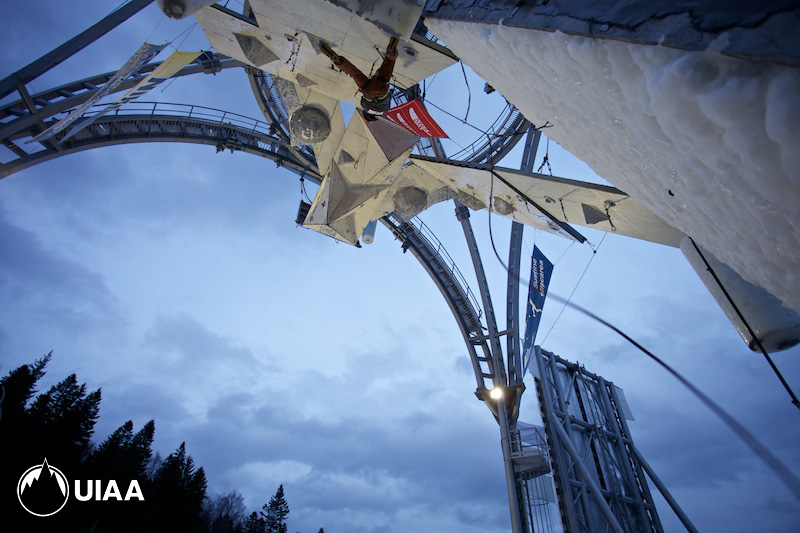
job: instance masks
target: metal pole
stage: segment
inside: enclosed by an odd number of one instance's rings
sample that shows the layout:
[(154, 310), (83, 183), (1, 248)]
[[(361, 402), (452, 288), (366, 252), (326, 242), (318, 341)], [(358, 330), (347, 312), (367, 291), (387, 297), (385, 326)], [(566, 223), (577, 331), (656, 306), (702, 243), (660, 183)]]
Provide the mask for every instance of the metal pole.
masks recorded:
[(684, 526), (691, 533), (697, 533), (697, 530), (667, 489), (665, 485), (661, 481), (636, 447), (631, 442), (630, 447), (641, 465), (663, 496)]
[[(486, 278), (476, 240), (470, 224), (468, 208), (456, 201), (456, 215), (462, 226), (471, 256), (482, 299), (491, 348), (494, 374), (492, 378), (494, 387), (506, 387), (506, 377), (502, 355), (502, 349), (497, 332), (496, 321)], [(524, 533), (520, 509), (520, 503), (511, 453), (510, 429), (506, 399), (502, 398), (497, 400), (497, 417), (501, 434), (501, 447), (504, 463), (509, 504), (511, 523), (513, 533)]]
[(131, 0), (126, 4), (114, 11), (97, 23), (78, 35), (21, 69), (0, 81), (0, 100), (17, 89), (18, 85), (23, 86), (62, 62), (92, 43), (154, 1), (152, 0)]
[[(519, 316), (519, 277), (521, 259), (522, 241), (524, 226), (514, 220), (512, 224), (509, 251), (507, 293), (507, 359), (509, 385), (514, 385), (523, 381), (521, 358), (525, 355), (521, 352), (519, 339), (522, 332), (522, 328)], [(533, 168), (540, 138), (542, 133), (531, 124), (527, 132), (520, 169), (525, 172), (531, 172)]]
[(573, 464), (586, 485), (588, 486), (593, 497), (608, 521), (610, 527), (616, 533), (623, 533), (623, 530), (602, 494), (600, 489), (584, 465), (579, 454), (573, 445), (566, 431), (553, 414), (551, 412), (550, 417), (550, 423), (557, 431), (564, 447), (573, 459)]
[(512, 224), (509, 251), (509, 256), (507, 290), (507, 360), (509, 385), (516, 385), (523, 382), (521, 359), (523, 356), (520, 349), (520, 342), (521, 326), (519, 314), (519, 278), (523, 232), (524, 226), (515, 220)]

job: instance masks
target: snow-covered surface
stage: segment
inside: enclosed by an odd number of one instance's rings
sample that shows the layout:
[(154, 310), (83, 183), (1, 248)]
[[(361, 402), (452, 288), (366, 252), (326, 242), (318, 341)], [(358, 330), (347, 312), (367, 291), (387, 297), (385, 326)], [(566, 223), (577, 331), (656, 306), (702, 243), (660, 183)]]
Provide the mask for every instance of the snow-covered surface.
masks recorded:
[(428, 20), (432, 32), (535, 123), (552, 123), (546, 134), (589, 165), (595, 172), (695, 239), (748, 280), (767, 289), (794, 310), (800, 310), (800, 86), (799, 69), (730, 59), (714, 51), (692, 52), (480, 23)]

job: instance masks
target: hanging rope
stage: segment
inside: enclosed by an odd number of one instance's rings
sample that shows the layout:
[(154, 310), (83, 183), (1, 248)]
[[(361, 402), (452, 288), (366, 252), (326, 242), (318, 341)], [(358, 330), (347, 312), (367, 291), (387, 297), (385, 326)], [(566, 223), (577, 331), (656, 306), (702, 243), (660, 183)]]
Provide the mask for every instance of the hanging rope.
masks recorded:
[(304, 178), (305, 174), (302, 174), (300, 178), (301, 194), (301, 200), (305, 199), (309, 204), (313, 204), (313, 202), (310, 198), (305, 187), (305, 180)]
[(800, 409), (800, 402), (795, 394), (777, 367), (759, 339), (720, 280), (693, 239), (690, 238), (691, 243), (703, 261), (708, 271), (718, 284), (726, 298), (749, 333), (756, 343), (760, 351), (763, 355), (785, 389), (788, 393), (794, 406)]
[(470, 109), (471, 105), (471, 89), (468, 81), (463, 62), (459, 61), (464, 78), (465, 83), (468, 91), (468, 101), (466, 113), (464, 118), (462, 122), (465, 123), (467, 122)]
[[(549, 142), (550, 140), (548, 136), (546, 144), (546, 152), (540, 166), (537, 170), (537, 173), (541, 173), (541, 171), (546, 164), (548, 171), (551, 177), (553, 175), (551, 166), (549, 160)], [(549, 126), (549, 122), (547, 122), (540, 128), (543, 129)], [(562, 209), (563, 211), (563, 204)]]

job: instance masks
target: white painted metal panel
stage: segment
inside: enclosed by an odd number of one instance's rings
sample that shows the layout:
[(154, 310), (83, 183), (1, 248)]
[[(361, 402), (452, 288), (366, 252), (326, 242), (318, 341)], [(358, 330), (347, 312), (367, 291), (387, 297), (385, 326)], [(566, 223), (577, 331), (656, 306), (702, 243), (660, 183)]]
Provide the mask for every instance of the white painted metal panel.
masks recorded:
[(562, 235), (551, 227), (546, 218), (539, 214), (531, 201), (539, 206), (558, 221), (602, 230), (661, 244), (678, 247), (683, 234), (623, 192), (613, 187), (537, 174), (530, 174), (517, 170), (494, 167), (495, 177), (488, 169), (457, 166), (414, 159), (414, 162), (440, 179), (481, 202), (484, 206), (488, 205), (490, 191), (494, 194), (493, 213), (499, 214), (497, 207), (498, 198), (513, 206), (514, 210), (507, 218)]
[[(670, 246), (678, 247), (684, 234), (671, 226), (651, 211), (623, 192), (613, 187), (537, 174), (531, 175), (509, 169), (496, 169), (497, 173), (522, 193), (546, 209), (560, 221), (606, 231)], [(598, 218), (605, 219), (593, 223)]]
[[(490, 192), (493, 199), (493, 205), (497, 205), (499, 199), (513, 207), (513, 211), (504, 217), (574, 240), (572, 236), (551, 220), (552, 213), (539, 210), (511, 187), (485, 169), (464, 167), (415, 159), (413, 162), (439, 179), (462, 193), (459, 198), (462, 203), (474, 209), (478, 208), (483, 209), (490, 204)], [(497, 213), (497, 209), (493, 207), (493, 213)]]
[(330, 165), (330, 170), (325, 177), (310, 209), (304, 226), (354, 245), (368, 223), (394, 210), (388, 196), (410, 153), (410, 148), (391, 161), (387, 159), (375, 138), (371, 134), (360, 115), (355, 115), (348, 126)]
[[(357, 88), (349, 76), (334, 68), (330, 60), (319, 51), (319, 41), (324, 40), (368, 76), (377, 69), (389, 40), (389, 34), (374, 24), (342, 8), (321, 0), (258, 0), (251, 3), (258, 27), (212, 8), (206, 8), (194, 14), (215, 50), (253, 65), (281, 78), (297, 82), (298, 74), (316, 85), (308, 88), (335, 99), (358, 106), (360, 98)], [(401, 40), (394, 72), (394, 84), (400, 87), (408, 87), (454, 64), (455, 60), (449, 56), (417, 42)], [(256, 39), (277, 56), (277, 60), (261, 65), (256, 65), (246, 57), (234, 34), (238, 33)], [(412, 9), (401, 2), (400, 7)]]

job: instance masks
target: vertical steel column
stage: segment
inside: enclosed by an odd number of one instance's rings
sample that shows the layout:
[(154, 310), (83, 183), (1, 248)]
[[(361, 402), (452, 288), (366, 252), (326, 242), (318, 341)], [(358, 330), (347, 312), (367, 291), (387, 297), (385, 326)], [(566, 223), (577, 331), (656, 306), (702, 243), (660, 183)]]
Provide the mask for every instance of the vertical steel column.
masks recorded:
[[(545, 414), (547, 418), (545, 422), (551, 425), (553, 420), (559, 423), (553, 412), (557, 405), (560, 412), (567, 413), (567, 408), (559, 381), (555, 356), (549, 355), (547, 362), (547, 367), (545, 367), (542, 351), (536, 347), (537, 366), (539, 364), (540, 376), (542, 383), (542, 393), (545, 399)], [(562, 502), (569, 507), (566, 512), (570, 525), (570, 533), (580, 531), (577, 521), (577, 503), (572, 496), (572, 490), (568, 477), (568, 470), (563, 461), (559, 464), (562, 495)], [(584, 486), (580, 490), (580, 496), (586, 520), (590, 520), (590, 506)], [(555, 400), (550, 396), (551, 392), (550, 387), (551, 382), (556, 395)], [(558, 440), (554, 443), (560, 447), (561, 435), (554, 435)]]
[[(508, 266), (507, 301), (507, 360), (509, 385), (516, 385), (523, 382), (522, 365), (522, 354), (519, 340), (522, 333), (522, 327), (519, 316), (519, 279), (522, 245), (522, 241), (524, 226), (513, 220), (511, 231)], [(531, 124), (527, 132), (520, 169), (525, 172), (531, 172), (533, 168), (540, 138), (542, 133)]]
[[(496, 321), (489, 291), (488, 284), (475, 237), (469, 221), (469, 209), (456, 201), (456, 216), (461, 223), (469, 249), (480, 291), (485, 314), (492, 355), (494, 373), (493, 378), (493, 386), (505, 388), (507, 384), (500, 341), (498, 336)], [(522, 519), (520, 509), (520, 502), (513, 465), (511, 453), (511, 439), (508, 412), (505, 397), (495, 400), (490, 398), (486, 401), (497, 401), (497, 417), (500, 428), (501, 446), (505, 469), (512, 533), (523, 533)], [(509, 391), (504, 391), (506, 397)]]
[(517, 221), (512, 222), (509, 250), (507, 290), (507, 309), (506, 313), (507, 321), (507, 352), (508, 381), (511, 386), (522, 384), (523, 380), (521, 360), (522, 356), (519, 339), (522, 331), (519, 315), (519, 287), (522, 240), (524, 226)]
[[(554, 457), (559, 473), (554, 482), (561, 494), (559, 505), (561, 513), (563, 529), (568, 533), (580, 532), (577, 520), (576, 505), (572, 498), (572, 491), (566, 476), (568, 471), (561, 454), (555, 454)], [(545, 422), (549, 422), (554, 406), (554, 401), (552, 397), (549, 382), (558, 378), (556, 372), (549, 373), (549, 369), (545, 365), (551, 365), (555, 363), (555, 358), (551, 357), (546, 361), (539, 346), (534, 346), (534, 356), (537, 366), (542, 399), (541, 407), (544, 413)], [(553, 441), (551, 447), (558, 446), (559, 437), (553, 434)], [(557, 386), (554, 382), (553, 387)]]
[(537, 153), (542, 131), (536, 129), (535, 125), (531, 124), (527, 132), (523, 154), (519, 169), (526, 172), (533, 172), (533, 168), (535, 163), (535, 158)]

